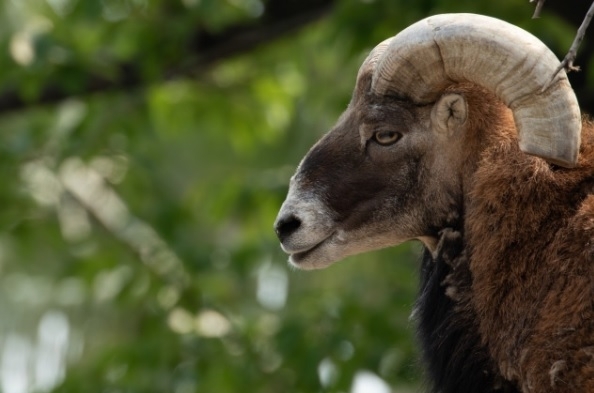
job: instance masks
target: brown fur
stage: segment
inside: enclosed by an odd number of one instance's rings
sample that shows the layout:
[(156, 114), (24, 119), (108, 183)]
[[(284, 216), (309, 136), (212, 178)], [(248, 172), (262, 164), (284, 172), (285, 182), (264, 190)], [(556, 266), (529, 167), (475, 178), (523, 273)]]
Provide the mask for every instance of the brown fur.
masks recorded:
[[(478, 117), (470, 115), (470, 119), (480, 119), (481, 124), (470, 124), (472, 138), (484, 139), (485, 146), (474, 168), (466, 172), (465, 215), (464, 227), (470, 259), (470, 270), (473, 278), (471, 292), (472, 304), (477, 316), (480, 335), (504, 378), (515, 382), (525, 392), (594, 392), (594, 124), (584, 119), (579, 165), (571, 170), (551, 166), (542, 160), (525, 155), (519, 150), (512, 121), (507, 108), (477, 108), (490, 114)], [(485, 122), (498, 125), (497, 133)], [(499, 111), (498, 118), (494, 118), (494, 111)], [(480, 131), (489, 128), (489, 133)]]

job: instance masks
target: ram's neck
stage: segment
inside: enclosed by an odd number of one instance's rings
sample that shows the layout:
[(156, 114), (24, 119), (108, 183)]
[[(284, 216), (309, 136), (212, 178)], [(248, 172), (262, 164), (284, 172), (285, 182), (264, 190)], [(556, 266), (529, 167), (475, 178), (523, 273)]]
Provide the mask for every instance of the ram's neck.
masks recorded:
[[(576, 242), (575, 249), (588, 249), (571, 231), (576, 214), (592, 214), (592, 211), (579, 213), (585, 200), (592, 191), (594, 172), (590, 164), (571, 170), (552, 167), (542, 160), (528, 156), (519, 151), (516, 139), (503, 138), (483, 152), (483, 156), (473, 176), (465, 198), (465, 237), (469, 254), (469, 268), (472, 275), (472, 306), (479, 322), (478, 331), (505, 378), (511, 380), (524, 380), (522, 361), (531, 361), (525, 350), (544, 320), (543, 309), (548, 301), (559, 302), (558, 294), (550, 291), (573, 268), (579, 268), (580, 261), (573, 256), (574, 266), (569, 266), (568, 255), (555, 257), (555, 253), (565, 252), (560, 245)], [(585, 143), (582, 152), (585, 162), (593, 162), (591, 130), (587, 128), (584, 135)]]
[(448, 228), (441, 231), (438, 248), (432, 252), (425, 250), (421, 271), (421, 280), (420, 291), (414, 315), (418, 325), (419, 340), (422, 348), (429, 378), (433, 384), (433, 391), (442, 393), (465, 392), (518, 392), (511, 384), (505, 382), (498, 372), (481, 340), (476, 315), (470, 305), (472, 281), (468, 267), (468, 260), (461, 232)]
[[(517, 144), (514, 122), (512, 112), (491, 93), (475, 85), (463, 84), (449, 88), (447, 92), (464, 95), (468, 105), (468, 120), (459, 133), (443, 144), (435, 155), (430, 158), (430, 171), (426, 176), (426, 185), (425, 206), (431, 209), (425, 209), (426, 216), (424, 222), (429, 223), (426, 237), (420, 239), (434, 253), (437, 247), (439, 239), (439, 231), (444, 228), (452, 228), (459, 224), (463, 221), (470, 191), (472, 189), (485, 152), (491, 146), (510, 145)], [(440, 173), (440, 168), (446, 168), (444, 173)]]

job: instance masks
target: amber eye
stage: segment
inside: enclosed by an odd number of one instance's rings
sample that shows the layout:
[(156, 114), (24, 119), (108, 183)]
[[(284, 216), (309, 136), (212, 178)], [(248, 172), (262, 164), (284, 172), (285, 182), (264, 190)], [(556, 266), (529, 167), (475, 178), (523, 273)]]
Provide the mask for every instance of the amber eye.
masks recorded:
[(373, 137), (376, 142), (381, 145), (387, 146), (392, 144), (396, 142), (401, 138), (401, 134), (397, 132), (393, 131), (379, 131), (375, 133)]

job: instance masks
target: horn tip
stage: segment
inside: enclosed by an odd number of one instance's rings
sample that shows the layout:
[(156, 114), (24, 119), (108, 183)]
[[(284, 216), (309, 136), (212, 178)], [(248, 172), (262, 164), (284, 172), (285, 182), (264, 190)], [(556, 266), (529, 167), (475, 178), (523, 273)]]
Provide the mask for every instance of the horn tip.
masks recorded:
[(571, 169), (576, 167), (578, 163), (578, 158), (580, 142), (579, 132), (576, 137), (568, 136), (567, 139), (558, 142), (555, 147), (551, 147), (551, 140), (546, 140), (544, 144), (543, 141), (536, 138), (520, 138), (519, 144), (520, 150), (527, 154), (542, 158), (548, 162), (562, 167)]

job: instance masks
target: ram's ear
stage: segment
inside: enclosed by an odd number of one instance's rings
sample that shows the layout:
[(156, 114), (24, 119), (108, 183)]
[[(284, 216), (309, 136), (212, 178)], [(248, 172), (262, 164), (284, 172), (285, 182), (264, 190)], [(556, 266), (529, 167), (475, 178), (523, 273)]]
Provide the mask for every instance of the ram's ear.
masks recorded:
[(466, 100), (462, 95), (450, 93), (442, 96), (433, 106), (431, 114), (431, 121), (433, 129), (446, 136), (452, 136), (463, 127), (467, 119), (468, 110)]

